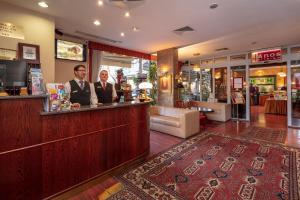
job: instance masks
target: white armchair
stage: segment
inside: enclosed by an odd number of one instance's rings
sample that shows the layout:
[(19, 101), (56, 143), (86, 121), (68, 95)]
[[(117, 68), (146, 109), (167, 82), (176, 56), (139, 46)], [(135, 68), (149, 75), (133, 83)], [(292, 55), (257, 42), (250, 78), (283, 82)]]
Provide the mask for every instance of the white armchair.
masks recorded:
[(197, 133), (199, 133), (199, 111), (178, 108), (158, 106), (151, 106), (150, 109), (150, 129), (183, 138), (186, 138)]

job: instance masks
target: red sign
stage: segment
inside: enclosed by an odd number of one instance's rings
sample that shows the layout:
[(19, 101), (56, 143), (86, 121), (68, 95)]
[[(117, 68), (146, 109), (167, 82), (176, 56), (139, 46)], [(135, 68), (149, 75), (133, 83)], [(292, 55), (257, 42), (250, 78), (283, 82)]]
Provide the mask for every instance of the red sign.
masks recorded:
[(281, 49), (273, 49), (275, 50), (270, 50), (257, 52), (253, 52), (252, 55), (252, 63), (264, 62), (273, 61), (281, 61), (282, 55)]

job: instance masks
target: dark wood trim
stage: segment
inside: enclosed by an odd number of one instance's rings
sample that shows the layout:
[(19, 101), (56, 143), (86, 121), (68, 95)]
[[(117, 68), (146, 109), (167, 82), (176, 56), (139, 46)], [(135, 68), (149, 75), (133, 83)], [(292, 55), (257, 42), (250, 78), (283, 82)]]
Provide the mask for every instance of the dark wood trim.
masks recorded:
[(92, 70), (93, 66), (92, 68), (93, 64), (93, 49), (89, 49), (88, 53), (89, 57), (88, 63), (89, 75), (88, 73), (89, 77), (89, 81), (92, 82), (93, 82), (92, 77), (93, 68)]
[[(24, 60), (28, 63), (30, 63), (39, 64), (40, 62), (40, 49), (39, 45), (31, 44), (22, 43), (18, 43), (18, 50), (19, 58), (20, 60)], [(35, 60), (25, 59), (23, 57), (23, 48), (25, 47), (32, 47), (36, 49), (36, 58)]]
[(267, 67), (271, 67), (278, 66), (287, 65), (287, 63), (285, 62), (277, 62), (273, 63), (265, 63), (251, 64), (249, 66), (250, 69), (258, 68)]
[(45, 200), (52, 199), (61, 195), (63, 196), (63, 194), (67, 192), (83, 185), (87, 183), (96, 179), (101, 179), (103, 180), (109, 176), (111, 176), (120, 172), (124, 170), (123, 169), (128, 167), (131, 166), (131, 167), (136, 165), (140, 164), (145, 161), (147, 156), (149, 153), (149, 151), (146, 151), (141, 155), (136, 158), (130, 160), (125, 162), (102, 173), (84, 181), (73, 186), (48, 197), (43, 200)]

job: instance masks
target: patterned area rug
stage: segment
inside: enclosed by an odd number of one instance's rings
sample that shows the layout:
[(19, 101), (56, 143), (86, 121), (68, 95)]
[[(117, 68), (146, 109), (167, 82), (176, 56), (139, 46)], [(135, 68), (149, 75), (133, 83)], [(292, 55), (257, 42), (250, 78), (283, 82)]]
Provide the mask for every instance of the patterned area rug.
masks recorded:
[(140, 166), (126, 172), (117, 178), (123, 183), (124, 187), (123, 189), (109, 197), (110, 200), (123, 199), (162, 199), (166, 200), (171, 199), (195, 199), (208, 200), (212, 199), (223, 200), (248, 200), (255, 199), (262, 200), (287, 199), (294, 200), (299, 199), (299, 186), (300, 182), (297, 178), (297, 174), (300, 170), (300, 150), (282, 146), (278, 144), (270, 144), (251, 140), (237, 139), (215, 135), (206, 132), (187, 140), (182, 143), (177, 145)]
[(251, 126), (241, 133), (241, 136), (246, 138), (249, 139), (255, 139), (268, 141), (276, 143), (285, 143), (286, 138), (287, 134), (287, 131), (282, 129), (277, 129), (267, 128), (255, 126)]

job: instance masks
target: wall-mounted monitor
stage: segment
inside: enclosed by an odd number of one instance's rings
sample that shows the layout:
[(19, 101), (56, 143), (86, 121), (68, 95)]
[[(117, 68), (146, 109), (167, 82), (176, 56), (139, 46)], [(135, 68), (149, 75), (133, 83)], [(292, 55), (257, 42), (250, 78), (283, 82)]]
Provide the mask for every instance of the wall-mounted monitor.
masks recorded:
[(57, 59), (61, 59), (77, 61), (84, 62), (86, 61), (86, 49), (87, 49), (85, 44), (82, 44), (68, 41), (56, 39), (55, 46), (55, 55)]

